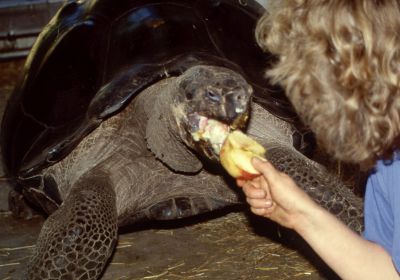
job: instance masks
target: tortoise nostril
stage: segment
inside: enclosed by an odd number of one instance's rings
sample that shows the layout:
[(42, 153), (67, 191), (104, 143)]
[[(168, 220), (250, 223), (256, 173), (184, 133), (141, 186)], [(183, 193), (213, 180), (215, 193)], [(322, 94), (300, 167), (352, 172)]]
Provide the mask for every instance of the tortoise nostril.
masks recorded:
[(247, 100), (247, 96), (245, 92), (241, 91), (237, 91), (239, 92), (234, 93), (234, 100), (238, 102), (245, 102)]

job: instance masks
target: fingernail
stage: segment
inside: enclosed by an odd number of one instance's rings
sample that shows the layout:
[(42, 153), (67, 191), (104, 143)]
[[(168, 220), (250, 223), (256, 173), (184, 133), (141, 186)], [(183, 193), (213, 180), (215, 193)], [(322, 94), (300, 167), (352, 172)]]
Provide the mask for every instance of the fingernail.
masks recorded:
[(272, 206), (272, 201), (271, 200), (267, 200), (266, 202), (265, 200), (265, 206), (268, 208)]
[(267, 162), (268, 160), (267, 159), (263, 157), (257, 156), (258, 157), (254, 157), (252, 158), (258, 160), (262, 162)]

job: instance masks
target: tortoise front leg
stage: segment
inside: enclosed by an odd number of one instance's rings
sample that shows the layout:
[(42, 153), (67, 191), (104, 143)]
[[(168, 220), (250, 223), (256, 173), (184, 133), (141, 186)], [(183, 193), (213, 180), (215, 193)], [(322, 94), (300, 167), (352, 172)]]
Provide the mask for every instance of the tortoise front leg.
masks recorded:
[(278, 169), (292, 177), (292, 179), (320, 205), (329, 211), (344, 222), (350, 228), (359, 233), (363, 232), (363, 203), (362, 198), (358, 197), (335, 176), (327, 171), (325, 167), (309, 159), (294, 149), (282, 147), (275, 147), (267, 150), (266, 156), (274, 165)]
[(102, 272), (115, 246), (117, 238), (117, 217), (115, 193), (111, 187), (111, 183), (107, 174), (100, 172), (93, 172), (82, 177), (73, 187), (67, 198), (59, 209), (52, 214), (45, 222), (39, 236), (35, 252), (28, 266), (27, 279), (98, 279)]

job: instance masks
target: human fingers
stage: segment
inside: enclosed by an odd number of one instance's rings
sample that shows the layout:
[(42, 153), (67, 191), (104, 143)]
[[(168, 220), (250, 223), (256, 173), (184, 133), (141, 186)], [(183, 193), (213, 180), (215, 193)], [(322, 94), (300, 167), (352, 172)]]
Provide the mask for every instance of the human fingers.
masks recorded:
[(258, 187), (257, 184), (259, 184), (260, 180), (261, 179), (259, 178), (263, 176), (257, 176), (259, 177), (254, 178), (251, 180), (236, 179), (236, 183), (239, 187), (243, 187), (244, 185), (245, 184), (250, 181), (254, 183), (254, 187)]
[(262, 198), (264, 199), (256, 199), (247, 197), (246, 200), (249, 205), (254, 208), (269, 208), (273, 206), (274, 204), (272, 200), (270, 199)]
[(281, 173), (268, 161), (262, 160), (258, 158), (254, 157), (252, 159), (252, 164), (254, 168), (262, 174), (265, 179), (267, 179), (267, 181), (273, 180)]
[(236, 182), (237, 186), (242, 187), (243, 187), (243, 185), (247, 182), (245, 180), (237, 179)]
[(243, 186), (243, 191), (248, 198), (258, 199), (262, 199), (265, 198), (267, 193), (266, 193), (264, 189), (255, 187), (251, 182), (246, 182)]
[(269, 199), (272, 199), (271, 192), (269, 185), (265, 177), (264, 176), (260, 176), (259, 179), (258, 183), (261, 189), (263, 189), (265, 193), (265, 197)]
[(264, 208), (258, 208), (250, 207), (251, 212), (255, 214), (260, 216), (269, 217), (272, 212), (274, 211), (274, 207)]
[(256, 158), (252, 158), (253, 162), (252, 163), (255, 169), (262, 173), (260, 185), (269, 195), (273, 193), (275, 198), (276, 195), (281, 195), (286, 196), (288, 190), (295, 191), (298, 187), (291, 177), (284, 173), (276, 169), (271, 163), (266, 161), (262, 161)]

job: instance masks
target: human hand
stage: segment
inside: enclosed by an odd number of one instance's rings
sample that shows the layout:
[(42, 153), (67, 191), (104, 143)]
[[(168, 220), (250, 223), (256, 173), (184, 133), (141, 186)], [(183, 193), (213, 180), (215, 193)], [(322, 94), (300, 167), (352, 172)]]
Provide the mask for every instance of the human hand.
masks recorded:
[(251, 206), (251, 210), (254, 214), (266, 217), (284, 226), (292, 229), (296, 229), (297, 225), (318, 206), (304, 191), (300, 189), (294, 181), (286, 174), (275, 169), (271, 163), (252, 158), (252, 163), (255, 169), (259, 171), (263, 175), (249, 181), (237, 180), (238, 186), (242, 187), (247, 201)]

